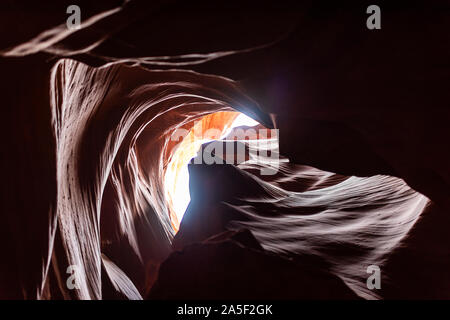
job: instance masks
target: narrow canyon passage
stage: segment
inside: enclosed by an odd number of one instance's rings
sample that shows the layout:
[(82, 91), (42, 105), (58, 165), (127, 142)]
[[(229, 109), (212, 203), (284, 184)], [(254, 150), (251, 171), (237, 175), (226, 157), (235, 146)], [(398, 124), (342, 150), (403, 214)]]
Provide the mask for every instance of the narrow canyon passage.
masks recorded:
[[(404, 11), (401, 4), (385, 5), (386, 21), (379, 33), (367, 33), (359, 13), (365, 6), (341, 6), (302, 1), (290, 6), (239, 4), (218, 2), (214, 8), (201, 1), (182, 5), (129, 1), (107, 4), (82, 2), (83, 20), (79, 29), (68, 29), (65, 23), (67, 2), (41, 7), (42, 20), (27, 10), (0, 11), (3, 30), (12, 21), (23, 21), (22, 27), (2, 37), (0, 52), (4, 105), (3, 142), (5, 175), (2, 200), (0, 244), (4, 258), (0, 266), (0, 299), (392, 299), (449, 298), (450, 239), (448, 233), (450, 200), (448, 89), (449, 74), (448, 17), (426, 10), (417, 4)], [(382, 268), (382, 288), (374, 291), (367, 286), (368, 266)], [(68, 287), (68, 279), (76, 270), (76, 289)], [(434, 19), (422, 19), (425, 11)]]

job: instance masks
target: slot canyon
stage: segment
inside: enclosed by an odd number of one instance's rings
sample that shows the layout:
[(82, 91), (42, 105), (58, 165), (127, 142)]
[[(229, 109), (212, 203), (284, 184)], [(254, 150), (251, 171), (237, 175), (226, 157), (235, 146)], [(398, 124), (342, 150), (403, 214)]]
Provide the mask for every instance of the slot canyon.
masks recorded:
[[(382, 29), (369, 31), (365, 26), (367, 1), (328, 4), (321, 1), (300, 1), (285, 5), (252, 1), (76, 1), (81, 10), (81, 27), (72, 29), (66, 26), (68, 0), (51, 3), (17, 1), (0, 3), (1, 46), (0, 55), (2, 110), (2, 182), (0, 299), (162, 300), (207, 299), (450, 299), (450, 147), (449, 105), (450, 5), (437, 1), (432, 10), (415, 1), (382, 2)], [(381, 269), (381, 288), (372, 291), (367, 285), (368, 267), (375, 265)], [(76, 289), (66, 285), (75, 270)]]

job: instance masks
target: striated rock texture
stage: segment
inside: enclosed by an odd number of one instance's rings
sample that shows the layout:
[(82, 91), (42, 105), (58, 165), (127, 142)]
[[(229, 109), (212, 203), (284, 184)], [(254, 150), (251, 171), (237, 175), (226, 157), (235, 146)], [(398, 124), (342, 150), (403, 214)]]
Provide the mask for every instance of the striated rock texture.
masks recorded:
[[(448, 233), (450, 201), (449, 96), (449, 6), (445, 2), (432, 4), (406, 1), (382, 4), (382, 30), (367, 31), (364, 1), (345, 4), (305, 1), (287, 5), (241, 2), (157, 2), (133, 1), (102, 2), (80, 1), (83, 16), (81, 29), (69, 30), (65, 25), (67, 2), (41, 4), (18, 1), (1, 4), (0, 17), (1, 38), (0, 59), (2, 102), (2, 169), (3, 173), (0, 245), (0, 299), (120, 299), (208, 297), (219, 298), (449, 298), (450, 242)], [(166, 191), (164, 175), (177, 148), (170, 138), (178, 128), (192, 129), (195, 121), (217, 112), (243, 112), (267, 128), (280, 129), (280, 154), (290, 162), (282, 164), (276, 176), (260, 176), (258, 164), (245, 162), (237, 165), (189, 165), (192, 200), (178, 230)], [(383, 273), (382, 290), (370, 292), (365, 285), (368, 264), (380, 265)], [(66, 284), (68, 266), (79, 268), (78, 290), (70, 290)]]

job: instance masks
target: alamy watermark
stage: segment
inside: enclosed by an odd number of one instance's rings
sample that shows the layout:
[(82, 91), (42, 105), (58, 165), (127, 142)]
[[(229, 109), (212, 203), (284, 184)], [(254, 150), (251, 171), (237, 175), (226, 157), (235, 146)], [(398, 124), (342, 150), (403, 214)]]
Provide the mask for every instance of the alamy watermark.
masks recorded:
[(209, 165), (216, 164), (239, 164), (244, 163), (257, 165), (260, 169), (261, 175), (273, 175), (277, 173), (280, 167), (280, 163), (287, 160), (280, 159), (279, 152), (279, 133), (278, 129), (235, 128), (222, 140), (222, 131), (214, 128), (203, 131), (201, 126), (201, 122), (195, 121), (193, 129), (193, 136), (188, 129), (180, 128), (176, 130), (171, 137), (171, 141), (176, 142), (180, 142), (186, 139), (191, 139), (190, 143), (200, 142), (204, 143), (191, 163), (194, 164), (205, 164)]
[(66, 281), (66, 285), (69, 290), (78, 289), (80, 289), (79, 282), (80, 278), (82, 274), (79, 267), (76, 265), (69, 265), (66, 270), (66, 273), (70, 275), (67, 279)]
[(367, 278), (366, 285), (369, 290), (377, 289), (381, 289), (381, 271), (379, 266), (375, 265), (371, 265), (367, 267), (366, 272), (371, 275)]
[(68, 14), (72, 14), (67, 18), (66, 23), (68, 29), (80, 29), (81, 27), (81, 10), (79, 6), (77, 5), (71, 5), (67, 7), (66, 12)]
[[(366, 13), (371, 15), (366, 19), (366, 25), (369, 30), (381, 29), (381, 8), (377, 5), (369, 5), (366, 10)], [(69, 5), (66, 10), (66, 14), (70, 14), (66, 21), (67, 28), (72, 29), (81, 29), (81, 8), (77, 5)]]
[(366, 25), (369, 30), (380, 29), (381, 29), (381, 10), (379, 6), (375, 5), (371, 5), (367, 7), (366, 13), (371, 15), (367, 18), (366, 23)]

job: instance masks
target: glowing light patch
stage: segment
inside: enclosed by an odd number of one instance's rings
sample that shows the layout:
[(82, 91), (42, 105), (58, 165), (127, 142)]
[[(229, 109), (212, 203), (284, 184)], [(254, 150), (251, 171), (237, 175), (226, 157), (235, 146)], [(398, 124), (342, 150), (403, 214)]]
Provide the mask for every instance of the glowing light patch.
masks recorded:
[(245, 126), (252, 127), (258, 125), (259, 123), (255, 120), (251, 118), (244, 114), (240, 113), (234, 121), (232, 125), (231, 124), (231, 129), (234, 128), (241, 126)]
[[(221, 134), (218, 140), (225, 138), (231, 132), (233, 128), (244, 126), (252, 127), (260, 124), (253, 119), (239, 112), (218, 112), (213, 114), (203, 117), (190, 131), (180, 144), (174, 153), (165, 173), (165, 190), (169, 205), (173, 211), (171, 215), (172, 225), (177, 232), (179, 225), (190, 201), (188, 164), (196, 155), (202, 144), (212, 140), (203, 136), (205, 131), (214, 128), (219, 130)], [(202, 129), (198, 130), (199, 126)], [(197, 135), (200, 131), (200, 136)]]

